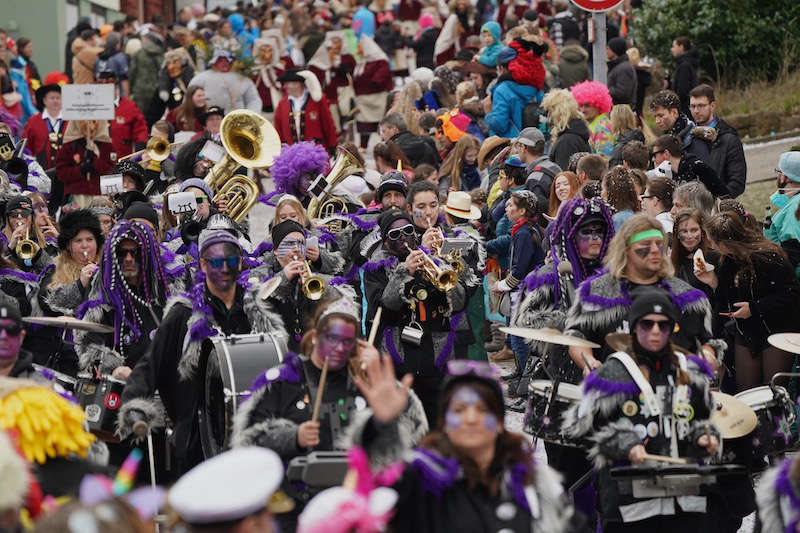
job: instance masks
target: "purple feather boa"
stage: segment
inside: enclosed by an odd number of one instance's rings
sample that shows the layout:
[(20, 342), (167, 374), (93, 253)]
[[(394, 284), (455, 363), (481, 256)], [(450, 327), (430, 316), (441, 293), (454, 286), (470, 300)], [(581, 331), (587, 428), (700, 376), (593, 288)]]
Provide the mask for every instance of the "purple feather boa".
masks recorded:
[(691, 361), (698, 366), (702, 373), (706, 375), (707, 377), (712, 378), (714, 375), (713, 369), (712, 369), (710, 364), (704, 359), (698, 356), (694, 355), (687, 355), (687, 360)]
[(288, 352), (284, 359), (283, 363), (278, 367), (279, 371), (278, 375), (272, 378), (267, 377), (268, 370), (261, 372), (253, 382), (249, 390), (244, 396), (249, 397), (268, 385), (277, 381), (285, 381), (289, 383), (299, 383), (301, 380), (302, 363), (298, 355), (293, 352)]
[(552, 272), (539, 275), (539, 268), (526, 277), (524, 281), (524, 285), (527, 292), (530, 292), (544, 285), (551, 285), (549, 286), (557, 285), (558, 276), (557, 272)]
[(631, 396), (639, 394), (640, 390), (634, 381), (625, 383), (609, 381), (599, 377), (595, 370), (584, 378), (583, 387), (584, 394), (594, 389), (608, 396), (615, 394), (623, 394)]
[(445, 344), (436, 359), (435, 364), (438, 369), (444, 373), (446, 368), (447, 361), (453, 351), (455, 345), (456, 335), (456, 327), (466, 312), (466, 309), (452, 316), (449, 325), (450, 326), (448, 335)]
[(358, 277), (359, 270), (357, 265), (353, 264), (348, 272), (343, 276), (339, 276), (335, 277), (330, 280), (329, 285), (334, 286), (351, 283)]
[(509, 487), (514, 499), (518, 506), (530, 512), (530, 508), (529, 503), (525, 494), (525, 484), (526, 478), (529, 472), (529, 467), (523, 463), (516, 463), (511, 467), (510, 472)]
[(357, 216), (353, 214), (346, 213), (342, 213), (342, 215), (349, 220), (360, 230), (364, 232), (368, 232), (377, 226), (377, 221), (366, 221)]
[(321, 244), (327, 244), (336, 242), (336, 236), (324, 227), (320, 225), (317, 229), (320, 234), (317, 241)]
[[(613, 298), (608, 298), (592, 293), (591, 288), (592, 283), (598, 278), (608, 273), (607, 269), (603, 269), (595, 275), (588, 278), (579, 288), (580, 299), (585, 302), (591, 303), (605, 309), (617, 306), (629, 307), (632, 302), (630, 295), (623, 283), (620, 287), (621, 296)], [(667, 292), (677, 307), (682, 311), (688, 306), (705, 298), (705, 294), (698, 289), (692, 289), (677, 295), (666, 280), (663, 279), (659, 281), (658, 286)]]
[(258, 202), (262, 203), (275, 208), (276, 204), (270, 200), (275, 196), (283, 194), (283, 191), (276, 190), (266, 194), (258, 197)]
[[(52, 390), (65, 399), (71, 402), (71, 403), (78, 404), (78, 401), (74, 395), (59, 385), (59, 387)], [(54, 372), (50, 369), (46, 367), (41, 367), (37, 369), (38, 373), (46, 379), (56, 385), (56, 376)]]
[(377, 261), (364, 263), (361, 268), (366, 272), (371, 273), (380, 270), (393, 267), (394, 265), (398, 263), (398, 257), (393, 256)]
[[(460, 470), (460, 466), (458, 460), (453, 458), (446, 458), (424, 448), (417, 448), (415, 454), (424, 456), (426, 458), (416, 457), (411, 463), (411, 467), (415, 469), (420, 475), (420, 483), (423, 491), (433, 494), (436, 498), (440, 498), (446, 489), (450, 487), (457, 480)], [(440, 469), (433, 467), (431, 463), (437, 465)]]
[(0, 276), (7, 276), (19, 279), (19, 280), (24, 282), (35, 283), (39, 281), (39, 275), (34, 272), (24, 272), (19, 270), (11, 269), (0, 269)]
[(789, 477), (789, 473), (792, 462), (792, 458), (784, 460), (779, 470), (776, 478), (774, 487), (780, 496), (786, 496), (790, 503), (793, 513), (792, 518), (787, 522), (785, 532), (788, 533), (795, 533), (796, 527), (800, 521), (800, 501), (792, 481)]
[(263, 241), (256, 248), (250, 255), (252, 257), (258, 257), (268, 252), (270, 252), (274, 249), (274, 245), (270, 242)]
[(403, 360), (396, 347), (394, 343), (394, 340), (392, 332), (392, 328), (388, 327), (384, 329), (383, 337), (384, 335), (384, 344), (386, 349), (389, 353), (393, 360), (394, 364), (401, 364)]
[(76, 318), (82, 319), (89, 310), (93, 309), (102, 305), (105, 303), (103, 298), (101, 294), (101, 297), (97, 299), (85, 301), (79, 305), (76, 309), (75, 314)]

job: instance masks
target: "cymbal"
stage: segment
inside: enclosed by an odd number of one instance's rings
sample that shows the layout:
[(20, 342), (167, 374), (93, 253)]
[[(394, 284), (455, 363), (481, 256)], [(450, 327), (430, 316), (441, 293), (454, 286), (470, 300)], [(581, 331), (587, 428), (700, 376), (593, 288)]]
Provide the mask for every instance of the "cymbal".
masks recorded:
[[(632, 347), (632, 337), (628, 334), (620, 332), (606, 334), (605, 343), (612, 349), (616, 351), (629, 351)], [(692, 352), (673, 343), (671, 343), (672, 351), (690, 355)]]
[(69, 316), (48, 317), (44, 316), (40, 317), (23, 317), (23, 322), (31, 324), (86, 331), (98, 333), (113, 333), (114, 329), (113, 326), (82, 320)]
[(800, 333), (780, 333), (771, 335), (768, 337), (768, 341), (772, 346), (793, 354), (800, 354)]
[(267, 300), (271, 295), (281, 284), (282, 280), (280, 275), (275, 275), (263, 284), (261, 288), (258, 293), (258, 297), (262, 300)]
[(529, 328), (507, 327), (501, 327), (500, 330), (511, 335), (549, 343), (567, 346), (572, 346), (594, 348), (602, 348), (598, 344), (576, 337), (565, 335), (556, 329), (552, 328)]
[(712, 391), (712, 398), (716, 407), (712, 410), (711, 420), (719, 429), (723, 438), (730, 439), (742, 437), (750, 433), (756, 428), (758, 420), (754, 411), (745, 403), (739, 399), (727, 394), (716, 391)]

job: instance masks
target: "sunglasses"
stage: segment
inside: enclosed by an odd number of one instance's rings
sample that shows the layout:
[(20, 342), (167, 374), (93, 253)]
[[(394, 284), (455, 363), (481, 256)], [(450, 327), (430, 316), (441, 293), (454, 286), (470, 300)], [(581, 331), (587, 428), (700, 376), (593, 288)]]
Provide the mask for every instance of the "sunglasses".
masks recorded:
[(22, 326), (14, 324), (16, 325), (0, 325), (0, 332), (4, 331), (8, 337), (15, 337), (20, 334), (22, 330)]
[(656, 196), (654, 195), (648, 195), (642, 194), (644, 195), (640, 195), (640, 199), (642, 200), (650, 198), (654, 198)]
[(637, 326), (641, 326), (641, 328), (647, 331), (651, 331), (657, 325), (660, 332), (671, 332), (674, 327), (674, 323), (670, 320), (660, 320), (642, 319), (638, 321)]
[(119, 261), (124, 260), (129, 254), (132, 258), (136, 259), (140, 256), (140, 249), (134, 249), (120, 248), (116, 250), (116, 256)]
[(31, 209), (22, 209), (18, 210), (15, 210), (9, 213), (8, 217), (12, 219), (21, 218), (26, 218), (31, 215), (32, 211)]
[(655, 156), (664, 152), (666, 151), (664, 150), (657, 150), (659, 151), (655, 151), (651, 152), (651, 158), (655, 157)]
[(230, 256), (226, 257), (202, 258), (208, 264), (214, 269), (221, 269), (225, 265), (232, 269), (239, 265), (240, 260), (240, 256)]
[(447, 367), (448, 374), (452, 376), (464, 376), (473, 375), (487, 379), (499, 381), (501, 376), (499, 371), (494, 367), (488, 363), (479, 361), (464, 359), (455, 359), (448, 362)]
[(335, 346), (340, 344), (346, 349), (351, 349), (355, 346), (356, 342), (356, 337), (340, 337), (326, 332), (322, 336), (325, 343), (331, 345)]
[(399, 228), (395, 228), (387, 231), (387, 238), (391, 240), (396, 240), (400, 239), (403, 235), (410, 236), (415, 234), (414, 228), (412, 224), (408, 224)]
[(196, 203), (198, 206), (202, 205), (208, 200), (208, 196), (206, 195), (200, 195), (202, 196), (197, 196), (195, 197)]

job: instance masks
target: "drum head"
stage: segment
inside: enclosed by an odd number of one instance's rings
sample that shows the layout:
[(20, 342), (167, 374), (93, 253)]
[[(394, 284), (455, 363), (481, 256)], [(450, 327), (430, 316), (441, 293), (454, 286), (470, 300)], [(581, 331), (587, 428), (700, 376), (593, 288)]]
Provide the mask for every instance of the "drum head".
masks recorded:
[(250, 387), (258, 376), (266, 370), (280, 364), (287, 350), (285, 342), (282, 337), (270, 333), (264, 334), (236, 335), (228, 337), (217, 337), (212, 339), (213, 347), (204, 364), (202, 407), (199, 420), (202, 446), (206, 458), (216, 455), (230, 447), (230, 438), (238, 405), (248, 397)]
[[(580, 386), (567, 383), (559, 383), (557, 398), (564, 401), (571, 402), (580, 402), (582, 395), (582, 390)], [(543, 396), (550, 396), (553, 386), (553, 382), (549, 380), (532, 380), (529, 384), (529, 392)]]
[(733, 396), (742, 401), (753, 409), (759, 410), (774, 402), (774, 395), (770, 387), (765, 385), (745, 390)]

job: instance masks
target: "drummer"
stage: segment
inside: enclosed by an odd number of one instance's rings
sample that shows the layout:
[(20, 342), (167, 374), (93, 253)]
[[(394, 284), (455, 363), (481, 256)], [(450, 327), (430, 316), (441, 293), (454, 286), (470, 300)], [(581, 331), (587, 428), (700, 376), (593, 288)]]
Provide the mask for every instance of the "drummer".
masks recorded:
[[(607, 334), (617, 332), (630, 333), (630, 325), (625, 321), (634, 291), (651, 287), (659, 287), (666, 291), (680, 312), (676, 327), (670, 338), (676, 345), (692, 349), (701, 344), (701, 355), (713, 368), (717, 368), (726, 347), (725, 342), (711, 338), (712, 309), (708, 299), (704, 293), (673, 275), (674, 270), (667, 254), (667, 242), (659, 221), (643, 213), (639, 213), (626, 220), (612, 240), (604, 259), (606, 271), (585, 281), (576, 292), (576, 299), (568, 313), (565, 324), (565, 333), (603, 345)], [(594, 354), (591, 349), (573, 346), (569, 348), (569, 355), (585, 375), (602, 364), (609, 349)]]
[[(366, 400), (359, 394), (354, 377), (362, 363), (378, 357), (377, 349), (357, 337), (360, 320), (358, 308), (349, 299), (341, 298), (320, 306), (314, 318), (314, 326), (305, 334), (301, 343), (302, 355), (288, 357), (282, 366), (269, 369), (254, 385), (251, 397), (240, 406), (234, 428), (233, 447), (257, 445), (267, 447), (278, 453), (285, 462), (312, 451), (328, 451), (348, 448), (345, 433), (351, 424), (362, 423), (369, 419)], [(405, 443), (416, 443), (427, 431), (427, 423), (421, 404), (413, 391), (409, 391), (408, 407), (400, 415), (393, 443), (398, 449)], [(307, 490), (287, 485), (283, 487), (298, 504), (294, 513), (281, 517), (281, 531), (294, 531), (294, 521), (311, 495)], [(318, 421), (313, 420), (315, 400), (320, 389), (323, 389)], [(327, 366), (325, 383), (321, 383), (323, 366)]]
[(280, 316), (273, 312), (268, 304), (254, 302), (259, 287), (251, 287), (241, 272), (242, 249), (238, 239), (226, 230), (204, 230), (199, 237), (200, 270), (190, 293), (174, 297), (173, 303), (156, 332), (149, 351), (138, 363), (131, 374), (122, 396), (123, 403), (118, 418), (120, 436), (126, 439), (132, 432), (134, 423), (141, 420), (156, 430), (163, 422), (161, 403), (154, 399), (154, 393), (158, 390), (170, 419), (175, 422), (175, 468), (179, 475), (203, 460), (196, 415), (200, 395), (198, 375), (200, 362), (206, 360), (212, 348), (210, 338), (219, 334), (225, 335), (274, 332), (285, 334)]
[[(547, 262), (525, 278), (521, 286), (520, 302), (513, 314), (511, 324), (516, 327), (540, 328), (545, 327), (563, 330), (568, 309), (574, 301), (577, 288), (582, 281), (595, 275), (602, 269), (602, 262), (614, 233), (612, 214), (606, 203), (599, 198), (585, 199), (576, 196), (562, 206), (554, 223), (551, 235), (551, 261)], [(534, 364), (539, 358), (530, 357), (521, 386), (527, 387), (529, 377), (559, 380), (564, 383), (577, 384), (582, 380), (581, 370), (568, 355), (566, 348), (536, 341), (530, 347), (535, 353), (546, 357), (546, 371), (535, 375)], [(582, 449), (545, 442), (548, 464), (563, 474), (564, 487), (570, 487), (591, 468)], [(592, 514), (594, 507), (591, 487), (576, 493), (576, 500), (585, 514)], [(541, 406), (530, 404), (534, 411), (544, 413)], [(540, 396), (530, 396), (533, 402)], [(526, 419), (533, 414), (528, 411)]]
[(600, 470), (597, 481), (602, 531), (646, 531), (649, 526), (664, 531), (706, 531), (706, 496), (656, 498), (637, 498), (632, 495), (631, 482), (614, 480), (610, 476), (610, 466), (626, 462), (642, 466), (648, 459), (648, 454), (673, 457), (704, 457), (715, 453), (719, 446), (718, 430), (710, 421), (712, 402), (709, 386), (710, 368), (706, 360), (676, 352), (668, 341), (681, 313), (663, 289), (649, 288), (636, 293), (627, 317), (631, 327), (631, 343), (627, 352), (616, 352), (585, 378), (581, 403), (567, 410), (562, 430), (572, 437), (588, 439), (591, 443), (589, 456)]

